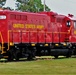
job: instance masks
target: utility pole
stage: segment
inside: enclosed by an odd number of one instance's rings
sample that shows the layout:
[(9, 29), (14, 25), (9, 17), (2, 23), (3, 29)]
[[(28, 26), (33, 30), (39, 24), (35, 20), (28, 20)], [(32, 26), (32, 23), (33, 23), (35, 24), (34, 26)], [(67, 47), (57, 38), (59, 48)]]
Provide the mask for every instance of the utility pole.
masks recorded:
[(46, 7), (45, 0), (44, 1), (44, 11), (46, 11)]

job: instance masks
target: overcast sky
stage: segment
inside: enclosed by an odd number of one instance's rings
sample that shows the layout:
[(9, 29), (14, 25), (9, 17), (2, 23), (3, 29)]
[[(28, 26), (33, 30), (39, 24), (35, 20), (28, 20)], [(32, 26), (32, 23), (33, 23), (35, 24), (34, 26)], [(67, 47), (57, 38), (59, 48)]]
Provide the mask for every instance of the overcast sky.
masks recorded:
[[(76, 16), (76, 0), (45, 0), (46, 1), (46, 5), (53, 11), (57, 12), (58, 13), (67, 15), (68, 14), (72, 14)], [(44, 0), (42, 0), (43, 3)]]

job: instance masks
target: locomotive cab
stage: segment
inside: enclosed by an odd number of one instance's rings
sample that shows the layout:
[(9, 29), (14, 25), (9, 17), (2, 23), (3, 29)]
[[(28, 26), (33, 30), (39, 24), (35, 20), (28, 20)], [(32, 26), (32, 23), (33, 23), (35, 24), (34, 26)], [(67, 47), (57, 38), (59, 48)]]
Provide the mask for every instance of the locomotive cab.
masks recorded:
[(71, 19), (71, 24), (69, 30), (68, 30), (70, 34), (69, 36), (69, 40), (70, 46), (72, 53), (72, 55), (76, 55), (76, 18), (74, 17), (69, 18)]
[(69, 39), (71, 43), (76, 43), (76, 20), (74, 19), (73, 18), (72, 23), (70, 27), (70, 30), (69, 30), (71, 33)]
[[(59, 35), (59, 42), (55, 43), (57, 42), (54, 43), (55, 45), (53, 49), (51, 49), (51, 55), (55, 57), (56, 58), (58, 58), (58, 56), (63, 56), (70, 57), (72, 53), (72, 50), (71, 52), (69, 44), (70, 42), (69, 38), (71, 34), (72, 21), (73, 22), (70, 18), (64, 15), (56, 15), (55, 18), (56, 23), (57, 21), (58, 32), (57, 32)], [(52, 33), (55, 34), (57, 33)], [(53, 38), (55, 38), (54, 36)], [(56, 38), (57, 38), (57, 37), (56, 36)]]

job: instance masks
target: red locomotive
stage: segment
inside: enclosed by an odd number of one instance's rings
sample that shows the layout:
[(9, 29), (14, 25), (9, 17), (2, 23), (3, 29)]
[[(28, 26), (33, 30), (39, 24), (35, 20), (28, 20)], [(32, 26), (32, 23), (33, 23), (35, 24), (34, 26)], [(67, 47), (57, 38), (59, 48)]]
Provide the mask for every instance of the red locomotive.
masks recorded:
[(73, 54), (72, 53), (76, 54), (75, 53), (76, 34), (76, 19), (71, 16), (60, 15), (56, 13), (52, 12), (48, 12), (34, 13), (24, 12), (10, 11), (6, 10), (2, 10), (1, 12), (0, 10), (0, 58), (7, 58), (8, 60), (12, 60), (14, 59), (19, 60), (19, 58), (27, 57), (25, 58), (30, 59), (31, 59), (35, 57), (36, 56), (43, 56), (47, 55), (51, 56), (55, 56), (56, 59), (59, 55), (61, 55), (69, 57)]

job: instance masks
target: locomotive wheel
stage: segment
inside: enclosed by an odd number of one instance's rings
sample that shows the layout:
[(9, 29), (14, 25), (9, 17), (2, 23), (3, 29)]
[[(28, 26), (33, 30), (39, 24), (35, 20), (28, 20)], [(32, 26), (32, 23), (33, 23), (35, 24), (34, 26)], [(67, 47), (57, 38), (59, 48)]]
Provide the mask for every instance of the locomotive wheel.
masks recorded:
[(58, 59), (58, 55), (53, 56), (56, 58), (54, 59)]
[(33, 60), (33, 59), (35, 56), (35, 50), (31, 49), (33, 50), (28, 49), (27, 51), (28, 57), (27, 55), (27, 60)]
[(35, 59), (35, 53), (33, 52), (29, 52), (28, 55), (27, 60), (33, 60), (34, 57)]
[(13, 61), (13, 58), (12, 51), (9, 51), (8, 54), (8, 56), (7, 60), (9, 61)]
[(14, 54), (14, 57), (17, 62), (18, 60), (19, 62), (20, 54), (17, 50)]
[(74, 51), (69, 51), (66, 56), (66, 58), (72, 57), (71, 56), (73, 52)]
[(32, 54), (29, 54), (29, 57), (28, 55), (27, 60), (33, 60), (33, 58)]
[(72, 57), (71, 56), (71, 55), (67, 55), (66, 58)]
[(14, 54), (15, 60), (18, 61), (19, 61), (19, 59), (18, 54)]

